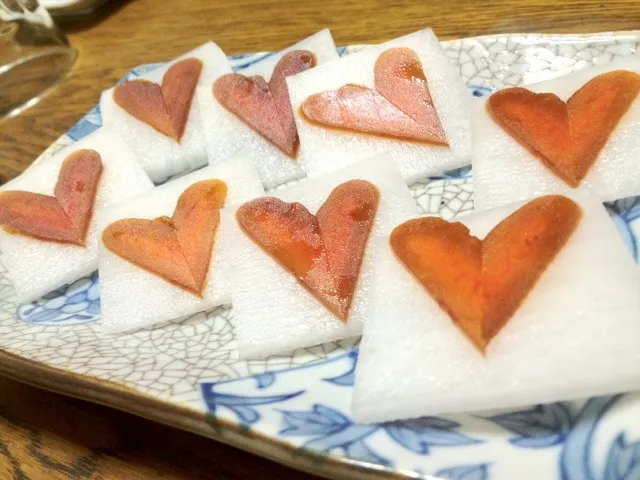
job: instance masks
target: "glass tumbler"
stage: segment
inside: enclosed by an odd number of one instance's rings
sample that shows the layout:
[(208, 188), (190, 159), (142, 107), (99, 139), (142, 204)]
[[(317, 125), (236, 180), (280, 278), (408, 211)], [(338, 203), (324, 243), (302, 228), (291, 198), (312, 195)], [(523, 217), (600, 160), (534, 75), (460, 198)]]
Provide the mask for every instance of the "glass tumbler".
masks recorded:
[(64, 35), (53, 22), (47, 10), (35, 0), (0, 0), (0, 119), (18, 114), (35, 103), (49, 90), (61, 81), (74, 63), (77, 55)]

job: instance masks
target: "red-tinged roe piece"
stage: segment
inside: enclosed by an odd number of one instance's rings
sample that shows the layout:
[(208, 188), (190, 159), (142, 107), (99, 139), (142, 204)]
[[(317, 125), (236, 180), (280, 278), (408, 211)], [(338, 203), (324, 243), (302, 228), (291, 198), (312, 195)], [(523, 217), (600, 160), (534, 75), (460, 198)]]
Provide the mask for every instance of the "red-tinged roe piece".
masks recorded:
[(269, 87), (278, 112), (281, 124), (291, 152), (290, 156), (295, 156), (299, 145), (299, 139), (286, 81), (286, 77), (294, 75), (310, 69), (316, 66), (317, 61), (315, 56), (311, 51), (298, 50), (287, 53), (283, 56), (277, 64), (269, 82)]
[(414, 50), (404, 47), (387, 49), (378, 58), (375, 64), (374, 71), (375, 89), (395, 106), (419, 124), (426, 128), (431, 134), (431, 142), (441, 144), (448, 144), (447, 139), (431, 96), (426, 76), (419, 58)]
[(397, 257), (426, 289), (481, 352), (507, 323), (533, 289), (538, 280), (567, 242), (577, 227), (582, 215), (580, 207), (574, 201), (562, 196), (553, 195), (538, 198), (528, 203), (499, 223), (482, 241), (470, 234), (466, 226), (432, 217), (411, 220), (396, 227), (390, 236), (390, 244)]
[(433, 138), (432, 133), (396, 107), (378, 92), (363, 86), (348, 84), (336, 90), (317, 93), (306, 98), (301, 105), (301, 113), (309, 121), (323, 126), (405, 140), (417, 140), (431, 143)]
[(28, 236), (42, 240), (73, 244), (84, 247), (88, 228), (93, 214), (95, 200), (103, 168), (100, 156), (97, 151), (84, 149), (73, 152), (63, 161), (55, 188), (53, 197), (24, 191), (6, 191), (0, 193), (0, 223), (7, 231)]
[(316, 57), (312, 52), (301, 50), (295, 50), (284, 55), (277, 64), (268, 83), (260, 76), (249, 77), (236, 73), (224, 75), (214, 82), (213, 94), (217, 101), (233, 114), (291, 158), (296, 158), (299, 142), (298, 135), (290, 102), (288, 89), (286, 83), (286, 77), (308, 70), (316, 65)]
[(303, 205), (296, 203), (287, 203), (272, 197), (256, 199), (241, 206), (237, 211), (236, 218), (243, 231), (258, 245), (275, 259), (287, 270), (329, 310), (343, 322), (347, 321), (352, 300), (355, 290), (367, 241), (372, 227), (379, 200), (378, 189), (367, 181), (353, 180), (336, 187), (314, 217)]
[(448, 143), (430, 94), (427, 80), (417, 54), (409, 48), (394, 48), (384, 51), (378, 58), (374, 67), (374, 89), (360, 85), (348, 84), (336, 90), (322, 92), (312, 95), (304, 100), (300, 109), (302, 116), (312, 123), (333, 128), (376, 135), (386, 137), (443, 145)]
[(114, 90), (113, 97), (115, 102), (132, 116), (149, 125), (161, 133), (179, 142), (182, 139), (188, 118), (193, 98), (203, 67), (202, 61), (195, 58), (187, 58), (171, 66), (164, 75), (161, 85), (145, 80), (131, 80), (118, 85)]
[(144, 219), (123, 219), (110, 224), (103, 232), (102, 239), (104, 244), (108, 249), (122, 258), (184, 289), (197, 296), (201, 296), (205, 288), (216, 232), (219, 222), (219, 210), (224, 207), (228, 187), (223, 181), (213, 179), (195, 183), (185, 190), (179, 198), (172, 218), (160, 217), (152, 220)]
[(599, 75), (587, 82), (565, 102), (553, 93), (535, 93), (525, 88), (508, 88), (492, 94), (487, 103), (488, 112), (503, 129), (539, 157), (542, 162), (556, 175), (572, 187), (578, 187), (594, 163), (616, 126), (634, 102), (640, 90), (640, 75), (632, 71), (618, 70)]

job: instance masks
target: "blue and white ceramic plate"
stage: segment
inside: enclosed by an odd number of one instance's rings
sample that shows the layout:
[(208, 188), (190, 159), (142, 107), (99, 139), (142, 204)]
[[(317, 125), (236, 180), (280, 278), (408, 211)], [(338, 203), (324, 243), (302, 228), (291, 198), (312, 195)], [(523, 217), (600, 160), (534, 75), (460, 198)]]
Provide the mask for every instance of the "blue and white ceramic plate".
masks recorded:
[[(640, 394), (629, 394), (534, 406), (517, 410), (434, 417), (375, 425), (355, 425), (348, 412), (358, 352), (357, 338), (298, 350), (293, 355), (272, 357), (261, 361), (238, 361), (232, 325), (233, 309), (223, 308), (127, 335), (111, 336), (100, 333), (100, 302), (96, 274), (80, 280), (28, 305), (16, 305), (11, 284), (0, 270), (0, 372), (43, 387), (104, 404), (208, 436), (317, 475), (342, 478), (378, 478), (387, 477), (462, 480), (640, 480)], [(639, 55), (640, 32), (590, 35), (501, 35), (444, 42), (445, 49), (476, 96), (506, 85), (518, 85), (549, 79), (620, 56)], [(416, 201), (424, 211), (449, 218), (473, 208), (471, 171), (468, 167), (412, 186)], [(640, 230), (640, 197), (617, 201), (607, 207), (636, 260)], [(45, 153), (46, 155), (87, 135), (101, 125), (101, 113), (96, 107)], [(239, 69), (266, 54), (233, 57), (232, 64)], [(128, 76), (133, 78), (155, 65), (135, 68)], [(360, 47), (348, 47), (342, 54), (348, 54)]]

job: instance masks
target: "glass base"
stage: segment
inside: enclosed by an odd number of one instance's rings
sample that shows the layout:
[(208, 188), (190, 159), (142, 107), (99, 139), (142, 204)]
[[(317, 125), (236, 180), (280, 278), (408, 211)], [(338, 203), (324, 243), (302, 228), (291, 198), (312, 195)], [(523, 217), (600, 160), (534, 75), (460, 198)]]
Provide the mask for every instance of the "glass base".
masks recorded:
[(68, 46), (61, 46), (39, 47), (37, 51), (22, 57), (9, 64), (0, 66), (0, 119), (15, 116), (38, 102), (45, 94), (62, 80), (72, 67), (77, 57), (76, 51)]

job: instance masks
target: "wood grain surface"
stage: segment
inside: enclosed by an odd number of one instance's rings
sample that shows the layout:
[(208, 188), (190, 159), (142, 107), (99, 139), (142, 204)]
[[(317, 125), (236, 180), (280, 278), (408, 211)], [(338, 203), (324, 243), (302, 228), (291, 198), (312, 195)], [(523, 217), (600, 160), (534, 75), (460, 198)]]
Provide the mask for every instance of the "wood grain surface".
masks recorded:
[(0, 377), (0, 480), (9, 480), (236, 480), (245, 479), (268, 480), (315, 480), (312, 476), (298, 472), (217, 442), (151, 422), (131, 415), (45, 391)]
[[(0, 184), (17, 175), (52, 142), (84, 115), (98, 100), (100, 92), (111, 85), (132, 67), (142, 63), (168, 60), (210, 39), (214, 39), (227, 54), (280, 49), (324, 27), (330, 28), (338, 45), (380, 42), (431, 25), (441, 39), (505, 32), (557, 32), (572, 33), (639, 29), (640, 25), (640, 2), (636, 0), (615, 1), (541, 0), (437, 0), (419, 2), (370, 0), (355, 2), (336, 0), (286, 2), (273, 0), (141, 0), (121, 1), (113, 0), (93, 15), (57, 20), (79, 53), (79, 58), (68, 78), (38, 104), (17, 117), (0, 122)], [(99, 479), (103, 480), (174, 479), (291, 479), (312, 478), (226, 446), (125, 414), (46, 392), (0, 377), (0, 479), (26, 480)]]

